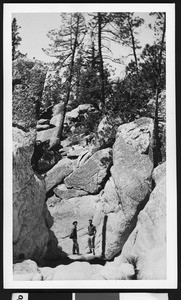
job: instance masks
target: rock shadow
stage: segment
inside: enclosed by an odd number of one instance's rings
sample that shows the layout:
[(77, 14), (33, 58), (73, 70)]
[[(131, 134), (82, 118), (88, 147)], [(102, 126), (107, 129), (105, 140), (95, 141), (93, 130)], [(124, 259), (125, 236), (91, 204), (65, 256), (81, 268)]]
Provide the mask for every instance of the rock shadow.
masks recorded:
[(106, 233), (107, 221), (108, 217), (109, 216), (105, 215), (103, 220), (102, 235), (102, 258), (106, 257), (105, 256), (106, 244)]

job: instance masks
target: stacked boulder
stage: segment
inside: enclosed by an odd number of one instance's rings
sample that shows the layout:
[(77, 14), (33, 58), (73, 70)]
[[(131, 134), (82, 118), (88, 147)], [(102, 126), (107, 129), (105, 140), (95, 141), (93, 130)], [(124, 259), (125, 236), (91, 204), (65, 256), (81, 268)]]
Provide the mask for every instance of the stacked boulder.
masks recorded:
[(123, 246), (136, 225), (139, 212), (144, 207), (148, 200), (152, 189), (152, 173), (153, 169), (152, 154), (153, 120), (149, 118), (142, 118), (128, 124), (121, 125), (118, 129), (115, 143), (113, 149), (109, 148), (99, 150), (93, 154), (93, 151), (82, 152), (77, 159), (73, 156), (69, 158), (64, 158), (49, 171), (45, 174), (46, 189), (53, 192), (54, 196), (50, 197), (47, 201), (48, 208), (54, 220), (54, 224), (52, 228), (61, 246), (65, 252), (71, 253), (71, 242), (68, 237), (74, 220), (78, 220), (78, 229), (80, 246), (83, 253), (87, 252), (87, 240), (86, 236), (87, 232), (88, 219), (93, 217), (93, 222), (97, 229), (96, 242), (96, 252), (98, 256), (108, 260), (112, 259), (121, 252)]
[[(87, 232), (88, 220), (94, 216), (96, 205), (100, 197), (100, 192), (104, 187), (112, 162), (112, 148), (106, 148), (98, 151), (88, 158), (84, 163), (77, 166), (77, 160), (67, 158), (63, 158), (54, 168), (47, 172), (45, 179), (47, 191), (53, 190), (54, 196), (47, 199), (47, 204), (50, 212), (54, 220), (54, 224), (52, 228), (59, 242), (59, 244), (65, 252), (70, 254), (72, 249), (72, 242), (69, 238), (70, 231), (74, 220), (78, 220), (78, 228), (79, 240), (81, 252), (86, 253), (87, 249)], [(59, 199), (55, 201), (55, 197)]]
[[(62, 252), (57, 248), (58, 242), (54, 234), (50, 229), (53, 223), (52, 217), (49, 212), (45, 201), (46, 195), (45, 181), (41, 176), (34, 172), (32, 165), (32, 160), (36, 136), (36, 131), (35, 127), (36, 121), (36, 108), (33, 103), (23, 97), (19, 97), (15, 88), (13, 96), (13, 258), (14, 262), (21, 261), (25, 259), (32, 259), (39, 263), (46, 257), (49, 258), (53, 258), (57, 257), (61, 258)], [(16, 74), (16, 66), (13, 66), (14, 73)], [(21, 77), (20, 78), (20, 85), (21, 83)]]

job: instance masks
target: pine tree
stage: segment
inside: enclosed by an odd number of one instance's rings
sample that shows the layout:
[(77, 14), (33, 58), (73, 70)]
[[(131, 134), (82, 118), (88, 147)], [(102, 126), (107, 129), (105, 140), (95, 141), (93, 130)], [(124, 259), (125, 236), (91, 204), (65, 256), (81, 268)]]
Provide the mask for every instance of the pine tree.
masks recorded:
[(21, 40), (22, 40), (19, 34), (18, 28), (19, 29), (22, 27), (18, 26), (16, 18), (13, 18), (12, 25), (12, 60), (15, 60), (20, 54), (20, 53), (17, 49), (20, 44)]
[(157, 13), (157, 25), (159, 29), (160, 32), (161, 30), (161, 38), (158, 42), (159, 47), (158, 66), (156, 82), (156, 96), (155, 111), (154, 130), (154, 147), (153, 151), (154, 161), (154, 166), (156, 167), (161, 160), (161, 147), (159, 139), (159, 124), (158, 117), (159, 101), (158, 103), (160, 92), (161, 92), (162, 72), (162, 64), (163, 56), (165, 48), (165, 44), (166, 24), (166, 14), (164, 13)]
[(139, 40), (136, 38), (137, 30), (144, 22), (142, 18), (134, 16), (134, 13), (111, 13), (108, 17), (110, 20), (110, 27), (107, 31), (107, 33), (111, 36), (113, 40), (118, 42), (121, 43), (126, 46), (131, 47), (132, 51), (132, 54), (134, 58), (134, 62), (137, 70), (138, 70), (138, 59), (137, 52), (136, 50), (141, 48), (139, 45)]
[(57, 30), (53, 30), (48, 33), (48, 37), (51, 39), (52, 43), (48, 49), (43, 50), (49, 55), (57, 58), (58, 60), (57, 64), (57, 68), (62, 69), (66, 69), (67, 76), (64, 86), (65, 84), (66, 93), (63, 106), (62, 117), (60, 121), (59, 128), (57, 135), (54, 142), (52, 143), (51, 148), (57, 147), (62, 136), (63, 127), (67, 106), (69, 102), (72, 88), (72, 83), (74, 68), (75, 59), (77, 55), (77, 52), (85, 36), (86, 28), (83, 15), (79, 13), (65, 13), (61, 14), (62, 24), (61, 29)]

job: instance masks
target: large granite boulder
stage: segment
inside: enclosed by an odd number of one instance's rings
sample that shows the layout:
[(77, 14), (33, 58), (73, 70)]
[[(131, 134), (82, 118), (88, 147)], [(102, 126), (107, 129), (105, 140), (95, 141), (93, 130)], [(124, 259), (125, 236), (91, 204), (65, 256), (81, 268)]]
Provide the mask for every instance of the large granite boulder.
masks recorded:
[(55, 268), (51, 268), (47, 267), (40, 268), (40, 271), (44, 281), (49, 280), (88, 280), (93, 279), (93, 277), (99, 270), (103, 268), (103, 266), (97, 265), (92, 265), (87, 262), (74, 262), (68, 265), (60, 265)]
[[(72, 254), (72, 241), (69, 237), (71, 230), (73, 226), (72, 224), (75, 219), (78, 223), (77, 227), (78, 233), (78, 240), (81, 254), (85, 254), (88, 250), (87, 236), (88, 220), (94, 216), (96, 203), (99, 199), (99, 195), (86, 195), (88, 196), (77, 197), (66, 200), (58, 201), (54, 201), (52, 206), (52, 198), (48, 199), (47, 203), (50, 213), (54, 220), (54, 224), (51, 228), (58, 240), (60, 248), (62, 246), (62, 250), (68, 254)], [(100, 239), (98, 237), (96, 242)]]
[(73, 171), (75, 164), (74, 160), (66, 159), (68, 158), (63, 158), (52, 168), (45, 174), (45, 178), (46, 190), (47, 192), (54, 187), (62, 182), (65, 177), (69, 175)]
[(37, 140), (42, 142), (49, 141), (53, 140), (53, 137), (57, 135), (58, 129), (58, 127), (53, 127), (55, 128), (51, 128), (46, 130), (38, 131), (37, 134), (37, 138), (36, 138)]
[(43, 278), (43, 276), (40, 271), (36, 263), (33, 261), (29, 259), (29, 260), (22, 261), (24, 262), (14, 264), (13, 269), (13, 280), (18, 281), (41, 281)]
[(61, 266), (57, 267), (53, 275), (52, 280), (87, 280), (91, 279), (92, 274), (92, 270), (91, 265), (87, 262), (75, 262), (70, 265), (66, 266)]
[[(144, 206), (148, 200), (152, 187), (152, 176), (153, 164), (148, 155), (148, 148), (151, 148), (151, 141), (153, 126), (152, 119), (145, 119), (127, 124), (129, 128), (133, 128), (129, 131), (124, 124), (123, 129), (119, 128), (115, 143), (113, 147), (113, 165), (111, 168), (111, 176), (106, 184), (100, 200), (97, 204), (97, 207), (93, 221), (97, 226), (98, 234), (100, 238), (96, 251), (99, 251), (107, 259), (111, 259), (119, 253), (120, 253), (123, 246), (134, 227), (136, 226), (137, 216), (139, 212)], [(140, 132), (142, 132), (145, 139), (142, 137)], [(128, 131), (128, 136), (124, 133)], [(143, 124), (145, 124), (145, 130), (143, 125)]]
[(98, 143), (99, 144), (101, 148), (110, 147), (114, 144), (115, 140), (116, 133), (118, 126), (119, 126), (123, 123), (121, 119), (122, 118), (117, 117), (117, 118), (109, 116), (104, 116), (102, 120), (100, 122), (97, 129), (96, 134), (96, 143)]
[(120, 266), (115, 266), (112, 262), (108, 262), (104, 267), (99, 270), (97, 270), (96, 275), (95, 273), (92, 277), (92, 279), (97, 280), (130, 280), (134, 278), (135, 272), (133, 265), (128, 263), (125, 263)]
[(58, 127), (61, 121), (62, 117), (62, 113), (60, 113), (56, 115), (51, 118), (50, 123), (52, 125), (56, 127)]
[(151, 159), (152, 149), (150, 146), (152, 146), (150, 143), (152, 142), (153, 130), (154, 124), (153, 119), (144, 117), (136, 120), (132, 122), (124, 124), (118, 127), (117, 136), (122, 136), (126, 143), (131, 145), (133, 146), (135, 150), (142, 154), (149, 154), (149, 155)]
[[(34, 149), (34, 144), (36, 135), (35, 130), (25, 132), (17, 128), (13, 128), (13, 257), (14, 261), (18, 261), (20, 259), (25, 259), (29, 258), (39, 262), (48, 252), (50, 256), (51, 254), (49, 250), (51, 246), (54, 250), (55, 255), (57, 240), (52, 234), (50, 230), (52, 223), (51, 217), (48, 213), (45, 202), (46, 194), (45, 183), (41, 176), (36, 175), (33, 170), (31, 164), (31, 160)], [(60, 254), (57, 248), (58, 253)]]
[(61, 257), (61, 252), (57, 247), (58, 242), (54, 234), (50, 229), (53, 223), (53, 220), (48, 211), (45, 203), (46, 195), (45, 181), (41, 176), (34, 172), (32, 159), (35, 147), (36, 135), (36, 130), (35, 128), (41, 104), (39, 100), (35, 101), (43, 88), (43, 80), (45, 76), (46, 67), (39, 62), (24, 58), (13, 61), (13, 259), (15, 263), (27, 259), (32, 259), (39, 263), (41, 263), (45, 256), (56, 256)]
[(13, 252), (15, 260), (19, 259), (19, 255), (28, 258), (36, 257), (36, 259), (44, 254), (49, 237), (48, 228), (47, 228), (43, 217), (43, 213), (45, 202), (45, 185), (43, 180), (39, 177), (35, 175), (31, 166), (31, 158), (33, 151), (33, 144), (35, 137), (35, 131), (28, 132), (26, 133), (17, 128), (13, 128)]
[(98, 151), (93, 155), (82, 165), (78, 168), (71, 174), (65, 179), (65, 183), (68, 188), (82, 189), (92, 194), (98, 193), (102, 187), (105, 182), (105, 180), (107, 176), (108, 171), (112, 163), (112, 152), (111, 148), (107, 148), (107, 149), (100, 150)]
[(138, 221), (136, 226), (133, 232), (132, 232), (124, 246), (120, 257), (118, 258), (121, 263), (127, 261), (131, 261), (135, 264), (137, 272), (137, 279), (145, 279), (153, 280), (157, 279), (161, 280), (166, 279), (166, 211), (166, 183), (165, 164), (159, 166), (155, 169), (153, 174), (153, 178), (156, 178), (156, 185), (150, 196), (149, 200), (143, 210), (139, 213), (138, 217)]
[(59, 185), (53, 190), (56, 196), (63, 200), (72, 198), (82, 196), (84, 196), (88, 194), (86, 191), (82, 190), (72, 189), (74, 188), (68, 189), (65, 184), (61, 184)]
[(80, 114), (88, 113), (96, 110), (95, 109), (93, 106), (94, 105), (88, 104), (83, 104), (81, 105), (80, 105), (74, 109), (66, 113), (66, 120), (74, 121), (77, 120)]
[(75, 261), (68, 265), (60, 265), (54, 268), (47, 267), (39, 268), (39, 269), (44, 281), (49, 280), (129, 280), (133, 279), (134, 273), (134, 269), (132, 265), (128, 263), (123, 264), (120, 266), (113, 266), (112, 262), (108, 264), (108, 263), (104, 266), (97, 264), (91, 264), (85, 261)]

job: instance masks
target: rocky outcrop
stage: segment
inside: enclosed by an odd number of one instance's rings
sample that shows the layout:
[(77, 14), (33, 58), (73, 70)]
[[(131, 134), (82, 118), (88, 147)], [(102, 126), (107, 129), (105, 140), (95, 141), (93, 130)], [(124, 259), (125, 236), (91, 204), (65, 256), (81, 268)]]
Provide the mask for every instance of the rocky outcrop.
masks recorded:
[(133, 265), (128, 263), (125, 263), (118, 267), (119, 266), (116, 266), (112, 263), (107, 263), (104, 267), (99, 270), (97, 270), (96, 274), (93, 275), (91, 279), (98, 280), (130, 280), (134, 278), (135, 272)]
[(157, 279), (166, 279), (166, 189), (165, 164), (159, 166), (155, 169), (153, 173), (153, 177), (156, 181), (156, 185), (153, 191), (150, 196), (150, 198), (144, 209), (139, 213), (138, 217), (138, 221), (136, 226), (134, 230), (129, 237), (123, 248), (121, 255), (118, 259), (119, 259), (120, 263), (127, 261), (131, 261), (135, 264), (137, 273), (137, 279), (150, 279), (148, 280)]
[(76, 163), (72, 160), (65, 158), (64, 158), (61, 160), (52, 168), (45, 174), (45, 178), (46, 190), (47, 192), (54, 187), (62, 182), (65, 177), (69, 175), (73, 171), (75, 164)]
[(108, 169), (109, 169), (112, 163), (112, 152), (111, 148), (109, 148), (98, 151), (93, 155), (83, 164), (67, 177), (66, 176), (65, 183), (68, 188), (70, 188), (81, 189), (90, 193), (90, 194), (94, 194), (99, 192), (107, 176)]
[[(46, 196), (46, 188), (44, 178), (34, 172), (32, 159), (35, 148), (36, 134), (35, 126), (37, 121), (37, 108), (34, 104), (33, 100), (28, 98), (31, 91), (32, 97), (36, 96), (37, 86), (33, 86), (32, 78), (38, 80), (42, 76), (41, 71), (42, 65), (24, 58), (16, 61), (13, 66), (13, 78), (19, 76), (22, 80), (21, 84), (28, 84), (23, 93), (21, 94), (22, 86), (15, 86), (13, 93), (13, 172), (13, 259), (15, 262), (27, 259), (32, 259), (40, 263), (46, 257), (61, 257), (61, 252), (57, 247), (58, 242), (54, 234), (50, 229), (53, 223), (53, 220), (49, 213), (45, 202)], [(28, 70), (30, 78), (23, 74)], [(29, 79), (31, 82), (28, 86)]]
[(114, 144), (115, 140), (116, 133), (118, 126), (119, 126), (124, 122), (118, 117), (116, 118), (105, 116), (100, 122), (97, 129), (96, 134), (96, 142), (101, 148), (110, 147)]
[(105, 266), (100, 265), (96, 264), (90, 264), (86, 262), (75, 261), (68, 265), (60, 265), (54, 268), (48, 267), (37, 267), (36, 263), (29, 260), (22, 263), (16, 264), (14, 266), (14, 280), (25, 280), (23, 281), (32, 280), (41, 280), (46, 281), (55, 280), (59, 281), (60, 280), (129, 280), (133, 278), (134, 274), (134, 269), (132, 265), (128, 263), (122, 264), (119, 268), (114, 266), (110, 263)]
[(152, 148), (151, 150), (152, 143), (151, 145), (153, 133), (153, 125), (154, 127), (153, 119), (144, 117), (129, 123), (124, 124), (119, 127), (117, 132), (117, 136), (122, 136), (122, 137), (128, 145), (132, 145), (136, 151), (140, 153), (141, 154), (150, 154), (150, 158), (151, 158), (151, 154)]
[(52, 117), (50, 121), (50, 124), (56, 127), (58, 127), (61, 121), (62, 117), (62, 113), (59, 113), (59, 114)]
[(43, 279), (43, 275), (41, 274), (39, 269), (37, 265), (34, 261), (30, 260), (25, 260), (25, 261), (20, 263), (16, 263), (13, 267), (13, 280), (18, 281), (40, 281)]
[(46, 129), (48, 130), (38, 131), (37, 134), (36, 140), (43, 142), (47, 141), (51, 141), (52, 140), (54, 136), (56, 136), (58, 131), (58, 127), (53, 127), (55, 128)]
[[(71, 241), (61, 237), (69, 235), (63, 231), (64, 222), (60, 225), (60, 215), (64, 221), (70, 210), (69, 205), (79, 208), (83, 215), (87, 215), (84, 211), (84, 206), (90, 196), (83, 196), (84, 192), (93, 194), (100, 192), (101, 188), (105, 188), (101, 192), (90, 210), (93, 218), (93, 222), (97, 229), (96, 240), (96, 252), (98, 256), (103, 256), (108, 260), (114, 258), (121, 250), (128, 237), (136, 225), (138, 213), (144, 206), (148, 200), (152, 187), (152, 180), (151, 176), (153, 168), (153, 164), (148, 156), (151, 151), (153, 123), (152, 119), (146, 118), (128, 124), (128, 128), (124, 125), (120, 126), (113, 149), (113, 165), (110, 170), (110, 174), (108, 174), (109, 169), (112, 162), (112, 152), (110, 148), (100, 150), (92, 155), (93, 152), (85, 149), (78, 158), (74, 171), (70, 175), (59, 178), (65, 183), (54, 188), (54, 192), (58, 197), (49, 203), (49, 209), (56, 223), (52, 228), (59, 242), (65, 252), (70, 253)], [(55, 178), (65, 171), (65, 167), (60, 167), (56, 174)], [(83, 245), (83, 254), (85, 254), (86, 246), (86, 239), (80, 243)], [(70, 225), (77, 216), (73, 214), (70, 219), (68, 218)], [(57, 186), (58, 182), (54, 182), (50, 188)], [(59, 162), (61, 164), (65, 160), (69, 162), (73, 160), (64, 159)], [(55, 174), (52, 168), (51, 174)], [(79, 217), (79, 221), (83, 217)]]
[[(97, 223), (98, 230), (98, 234), (101, 238), (98, 244), (100, 250), (96, 249), (107, 259), (111, 259), (120, 252), (129, 235), (136, 225), (137, 217), (140, 210), (147, 203), (152, 187), (152, 180), (151, 176), (153, 168), (153, 165), (148, 155), (142, 153), (146, 151), (148, 153), (149, 146), (150, 148), (153, 125), (152, 119), (145, 119), (128, 124), (128, 128), (124, 125), (120, 126), (115, 143), (113, 147), (113, 165), (111, 169), (111, 176), (105, 186), (104, 191), (101, 197), (101, 201), (97, 205), (97, 209), (94, 218), (93, 223)], [(143, 132), (144, 138), (138, 135), (139, 132)], [(130, 128), (130, 135), (125, 134), (125, 132), (129, 132)]]
[(47, 251), (47, 244), (55, 243), (54, 242), (55, 237), (52, 236), (50, 230), (50, 215), (48, 219), (48, 213), (45, 202), (45, 181), (39, 176), (34, 174), (34, 172), (31, 166), (31, 158), (34, 150), (33, 145), (35, 138), (35, 130), (26, 133), (19, 129), (15, 128), (13, 130), (13, 255), (15, 262), (21, 258), (30, 258), (39, 261), (44, 256)]
[(12, 67), (13, 89), (12, 114), (13, 119), (13, 123), (21, 126), (27, 130), (29, 127), (33, 127), (36, 125), (37, 117), (39, 113), (41, 105), (39, 96), (43, 90), (43, 82), (44, 82), (47, 70), (46, 64), (36, 60), (31, 60), (25, 57), (21, 57), (13, 61)]
[(166, 162), (165, 162), (161, 164), (156, 168), (155, 168), (152, 175), (152, 179), (153, 179), (155, 184), (158, 185), (159, 181), (164, 177), (166, 176)]
[(67, 157), (70, 158), (78, 158), (85, 149), (86, 148), (82, 148), (84, 147), (77, 145), (75, 145), (71, 147), (67, 153)]
[(86, 191), (74, 189), (73, 188), (69, 189), (67, 188), (65, 184), (60, 184), (62, 185), (59, 185), (53, 190), (56, 196), (63, 200), (72, 198), (82, 196), (84, 196), (88, 194)]
[(39, 131), (46, 130), (51, 128), (49, 124), (37, 124), (36, 126), (36, 130)]
[(80, 115), (85, 113), (89, 113), (93, 111), (94, 113), (95, 109), (93, 106), (94, 105), (88, 104), (83, 104), (81, 105), (80, 105), (74, 109), (66, 113), (66, 118), (65, 122), (70, 123), (68, 122), (77, 120)]
[(99, 195), (86, 195), (88, 196), (76, 197), (66, 200), (61, 200), (63, 201), (56, 202), (54, 198), (47, 199), (47, 204), (52, 217), (53, 217), (54, 221), (52, 228), (51, 228), (57, 238), (59, 242), (59, 245), (65, 253), (72, 254), (72, 241), (69, 237), (71, 230), (73, 226), (72, 224), (75, 219), (78, 223), (77, 227), (78, 231), (78, 240), (80, 248), (80, 253), (84, 254), (88, 251), (87, 234), (88, 220), (94, 216), (95, 211), (96, 203), (99, 199)]

